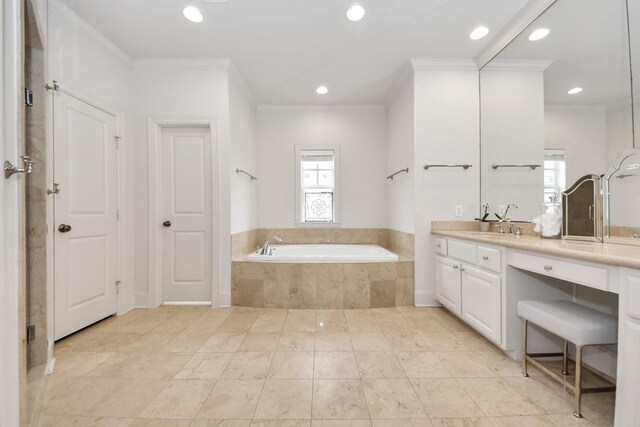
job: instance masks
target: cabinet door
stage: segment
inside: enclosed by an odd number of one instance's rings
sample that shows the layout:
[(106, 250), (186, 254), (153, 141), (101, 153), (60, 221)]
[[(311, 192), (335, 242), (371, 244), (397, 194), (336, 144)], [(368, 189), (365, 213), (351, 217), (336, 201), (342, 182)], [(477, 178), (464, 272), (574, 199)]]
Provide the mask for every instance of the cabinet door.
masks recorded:
[(462, 270), (461, 286), (462, 290), (462, 318), (478, 331), (496, 343), (500, 344), (502, 336), (501, 319), (502, 308), (501, 299), (501, 277), (463, 264)]
[(619, 346), (617, 385), (616, 401), (615, 422), (615, 427), (630, 426), (640, 426), (640, 395), (637, 391), (640, 383), (640, 365), (638, 362), (638, 356), (640, 353), (640, 324), (633, 320), (621, 320), (622, 327)]
[(459, 316), (461, 315), (461, 284), (460, 263), (440, 256), (436, 256), (436, 297), (439, 302), (448, 309)]

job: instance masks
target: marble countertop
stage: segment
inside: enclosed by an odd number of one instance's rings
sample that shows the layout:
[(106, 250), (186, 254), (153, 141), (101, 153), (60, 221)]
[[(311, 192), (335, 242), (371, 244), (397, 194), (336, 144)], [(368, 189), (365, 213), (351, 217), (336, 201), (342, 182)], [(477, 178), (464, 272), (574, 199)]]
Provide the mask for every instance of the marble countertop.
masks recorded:
[(433, 229), (431, 234), (440, 236), (467, 240), (549, 255), (629, 268), (640, 269), (640, 246), (636, 246), (591, 242), (585, 242), (555, 239), (547, 239), (529, 235), (518, 236), (491, 232), (483, 232), (472, 230), (457, 230)]

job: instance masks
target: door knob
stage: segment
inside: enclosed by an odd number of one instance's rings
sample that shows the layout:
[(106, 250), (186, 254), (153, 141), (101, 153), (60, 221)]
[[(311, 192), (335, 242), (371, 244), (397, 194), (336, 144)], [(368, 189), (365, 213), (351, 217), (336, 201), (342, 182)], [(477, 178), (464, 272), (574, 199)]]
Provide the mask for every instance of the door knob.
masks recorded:
[(62, 233), (66, 233), (72, 230), (72, 228), (70, 225), (64, 224), (60, 224), (58, 227), (58, 231)]
[(171, 225), (172, 225), (170, 221), (164, 221), (162, 225), (165, 227), (171, 227)]

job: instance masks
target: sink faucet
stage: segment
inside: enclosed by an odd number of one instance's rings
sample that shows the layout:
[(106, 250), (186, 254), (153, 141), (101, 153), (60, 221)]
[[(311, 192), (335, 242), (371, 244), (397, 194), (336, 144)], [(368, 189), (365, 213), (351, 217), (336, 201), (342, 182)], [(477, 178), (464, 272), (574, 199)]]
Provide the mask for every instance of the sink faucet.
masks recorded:
[(261, 255), (269, 255), (269, 248), (272, 242), (278, 242), (278, 243), (282, 242), (282, 239), (277, 236), (274, 235), (267, 238), (260, 252)]

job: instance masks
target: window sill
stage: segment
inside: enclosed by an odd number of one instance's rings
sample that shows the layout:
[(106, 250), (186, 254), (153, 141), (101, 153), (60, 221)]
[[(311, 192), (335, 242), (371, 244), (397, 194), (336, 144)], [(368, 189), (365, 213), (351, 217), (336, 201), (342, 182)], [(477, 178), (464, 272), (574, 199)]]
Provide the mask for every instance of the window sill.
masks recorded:
[(319, 223), (301, 222), (297, 222), (296, 221), (295, 226), (299, 228), (339, 228), (341, 227), (341, 223), (337, 222), (325, 223)]

